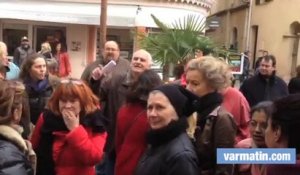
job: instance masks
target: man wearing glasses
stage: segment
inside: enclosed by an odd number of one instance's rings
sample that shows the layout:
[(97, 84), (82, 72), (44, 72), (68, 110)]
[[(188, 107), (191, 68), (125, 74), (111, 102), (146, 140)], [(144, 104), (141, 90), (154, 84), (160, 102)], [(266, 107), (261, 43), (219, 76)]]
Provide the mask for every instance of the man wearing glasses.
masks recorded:
[(102, 58), (96, 60), (92, 63), (86, 67), (81, 76), (81, 79), (87, 82), (92, 89), (95, 94), (99, 96), (99, 88), (100, 84), (104, 78), (105, 77), (103, 74), (102, 68), (108, 63), (112, 60), (115, 61), (116, 65), (115, 69), (111, 71), (111, 74), (115, 76), (116, 75), (121, 76), (125, 74), (126, 74), (129, 69), (129, 61), (120, 57), (120, 53), (119, 46), (115, 41), (107, 41), (104, 46), (104, 48), (102, 52)]
[[(100, 91), (100, 96), (101, 100), (106, 99), (106, 102), (100, 104), (106, 104), (103, 109), (105, 114), (110, 120), (110, 124), (108, 128), (108, 136), (106, 146), (106, 150), (108, 157), (108, 170), (105, 175), (114, 175), (115, 155), (115, 140), (116, 124), (117, 118), (116, 120), (117, 113), (120, 107), (125, 103), (127, 91), (132, 84), (137, 81), (140, 75), (146, 70), (150, 69), (152, 62), (152, 58), (150, 54), (145, 50), (141, 49), (133, 53), (132, 60), (131, 58), (130, 68), (127, 73), (122, 76), (115, 78), (115, 81), (108, 82), (104, 82)], [(96, 174), (99, 175), (101, 174)]]
[[(114, 164), (115, 154), (114, 145), (114, 140), (116, 124), (116, 116), (119, 109), (125, 102), (126, 94), (127, 90), (131, 83), (137, 80), (140, 74), (151, 67), (152, 61), (152, 57), (147, 51), (143, 50), (139, 50), (134, 53), (132, 58), (131, 63), (125, 59), (118, 57), (120, 56), (120, 52), (118, 44), (114, 41), (106, 41), (103, 52), (103, 60), (97, 60), (87, 67), (83, 73), (81, 79), (87, 81), (90, 86), (95, 94), (99, 96), (101, 103), (101, 107), (105, 116), (111, 121), (108, 127), (108, 136), (105, 148), (106, 155), (103, 164), (96, 169), (98, 169), (97, 174), (100, 175), (100, 174), (113, 175)], [(109, 71), (105, 71), (106, 64), (111, 64), (112, 59), (115, 62), (113, 68), (110, 68)]]

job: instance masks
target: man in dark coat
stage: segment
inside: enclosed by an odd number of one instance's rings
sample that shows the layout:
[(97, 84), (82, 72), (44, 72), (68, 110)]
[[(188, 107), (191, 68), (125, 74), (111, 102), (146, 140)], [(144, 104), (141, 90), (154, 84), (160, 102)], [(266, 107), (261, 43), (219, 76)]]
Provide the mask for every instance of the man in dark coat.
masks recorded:
[(22, 64), (25, 59), (30, 55), (34, 53), (34, 52), (31, 48), (29, 44), (29, 41), (27, 37), (25, 36), (24, 35), (21, 39), (21, 45), (15, 49), (14, 54), (13, 62), (19, 67), (21, 67)]
[[(81, 78), (87, 82), (92, 89), (95, 94), (100, 98), (101, 102), (101, 107), (105, 116), (111, 121), (108, 127), (108, 135), (107, 142), (105, 147), (106, 157), (107, 160), (103, 161), (108, 165), (104, 165), (104, 174), (109, 175), (113, 175), (115, 151), (114, 148), (115, 144), (114, 143), (116, 124), (116, 119), (117, 113), (120, 107), (124, 104), (127, 90), (130, 85), (133, 81), (137, 80), (138, 76), (145, 70), (150, 68), (152, 62), (152, 58), (150, 54), (144, 50), (140, 50), (134, 53), (130, 64), (128, 60), (121, 58), (119, 58), (120, 52), (118, 44), (114, 41), (107, 41), (105, 44), (103, 54), (103, 60), (97, 60), (89, 65), (84, 71)], [(111, 68), (109, 72), (103, 71), (103, 67), (110, 62), (113, 59), (117, 64)], [(98, 169), (102, 173), (103, 170)]]
[(300, 93), (300, 66), (299, 64), (296, 68), (296, 76), (291, 79), (288, 85), (289, 93), (291, 94)]
[(244, 81), (244, 82), (240, 88), (240, 90), (246, 98), (249, 103), (251, 107), (262, 101), (278, 99), (279, 98), (288, 95), (288, 88), (286, 84), (282, 79), (275, 75), (275, 71), (276, 61), (275, 57), (272, 55), (268, 55), (263, 57), (260, 63), (258, 70), (258, 74)]

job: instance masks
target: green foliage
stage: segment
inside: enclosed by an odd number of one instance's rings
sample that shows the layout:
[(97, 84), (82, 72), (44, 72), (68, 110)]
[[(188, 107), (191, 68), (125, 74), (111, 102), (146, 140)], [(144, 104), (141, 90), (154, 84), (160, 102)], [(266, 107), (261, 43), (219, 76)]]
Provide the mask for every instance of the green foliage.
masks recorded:
[(153, 15), (151, 15), (157, 26), (160, 28), (161, 32), (157, 33), (150, 33), (149, 35), (145, 36), (142, 34), (140, 42), (141, 46), (145, 49), (150, 52), (154, 59), (164, 65), (171, 63), (176, 63), (174, 64), (185, 62), (187, 58), (194, 56), (195, 50), (199, 49), (202, 50), (205, 54), (210, 53), (213, 51), (215, 47), (211, 39), (203, 35), (206, 26), (204, 20), (196, 16), (190, 15), (176, 21), (170, 26), (162, 22), (157, 18)]

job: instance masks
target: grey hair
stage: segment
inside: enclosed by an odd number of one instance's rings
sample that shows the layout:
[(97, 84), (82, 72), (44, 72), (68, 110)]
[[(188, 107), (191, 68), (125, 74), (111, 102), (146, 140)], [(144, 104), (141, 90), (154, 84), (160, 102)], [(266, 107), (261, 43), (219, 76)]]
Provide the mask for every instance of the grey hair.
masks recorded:
[(140, 49), (138, 50), (136, 52), (135, 51), (133, 55), (134, 55), (139, 52), (140, 52), (144, 53), (147, 57), (148, 58), (148, 62), (149, 62), (151, 66), (153, 63), (152, 57), (150, 53), (144, 49)]

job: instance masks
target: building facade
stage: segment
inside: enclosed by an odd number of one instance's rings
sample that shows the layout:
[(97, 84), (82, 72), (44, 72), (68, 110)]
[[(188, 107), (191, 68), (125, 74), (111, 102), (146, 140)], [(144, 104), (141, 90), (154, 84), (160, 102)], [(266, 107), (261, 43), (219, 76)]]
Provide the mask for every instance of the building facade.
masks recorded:
[[(100, 52), (99, 43), (100, 5), (101, 1), (97, 0), (9, 0), (0, 0), (0, 40), (4, 41), (8, 46), (9, 56), (12, 56), (14, 50), (20, 43), (21, 36), (28, 36), (32, 47), (35, 51), (39, 51), (41, 43), (49, 39), (59, 31), (66, 39), (72, 67), (72, 76), (79, 77), (86, 64), (92, 62)], [(144, 0), (140, 1), (132, 0), (109, 0), (107, 10), (107, 40), (115, 40), (120, 44), (121, 56), (129, 59), (132, 53), (138, 46), (135, 35), (136, 31), (149, 33), (157, 27), (151, 17), (152, 13), (163, 22), (169, 24), (178, 19), (190, 14), (205, 18), (209, 13), (211, 7), (215, 0), (185, 0), (181, 1), (173, 0)]]
[(277, 0), (219, 0), (212, 9), (210, 14), (207, 19), (209, 21), (213, 20), (217, 21), (219, 25), (214, 28), (210, 28), (207, 32), (208, 35), (214, 39), (217, 43), (226, 47), (235, 49), (238, 52), (242, 52), (249, 49), (251, 53), (252, 65), (259, 56), (261, 56), (263, 51), (267, 51), (269, 54), (273, 54), (277, 59), (277, 74), (287, 81), (294, 75), (296, 66), (300, 64), (299, 51), (300, 27), (300, 18), (298, 10), (300, 3), (300, 1), (294, 0), (287, 1)]

